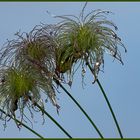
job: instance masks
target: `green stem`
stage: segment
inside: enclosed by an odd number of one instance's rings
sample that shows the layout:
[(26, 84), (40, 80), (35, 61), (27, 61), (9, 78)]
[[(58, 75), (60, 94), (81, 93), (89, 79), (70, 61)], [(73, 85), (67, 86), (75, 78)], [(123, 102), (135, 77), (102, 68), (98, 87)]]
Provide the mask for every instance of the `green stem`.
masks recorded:
[(120, 128), (115, 115), (110, 103), (103, 88), (99, 80), (97, 78), (97, 83), (99, 86), (102, 92), (104, 97), (111, 112), (112, 116), (114, 120), (119, 133), (121, 138), (123, 138), (123, 136)]
[(44, 137), (43, 137), (35, 131), (22, 122), (17, 119), (13, 117), (9, 114), (8, 114), (4, 111), (1, 109), (0, 110), (1, 112), (5, 114), (5, 115), (9, 117), (20, 124), (33, 133), (42, 139), (44, 139)]
[[(55, 83), (60, 85), (60, 86), (65, 92), (73, 101), (79, 108), (87, 118), (95, 129), (101, 138), (105, 138), (103, 136), (95, 124), (89, 116), (81, 106), (74, 98), (64, 87), (59, 81), (58, 79), (57, 81), (57, 78), (55, 76), (53, 77), (55, 82), (57, 82)], [(47, 76), (49, 73), (49, 71), (39, 63), (38, 63), (30, 58), (27, 59), (37, 66), (43, 70), (46, 74)]]
[[(112, 108), (109, 100), (100, 82), (97, 78), (96, 81), (100, 89), (101, 90), (104, 97), (109, 108), (115, 123), (118, 131), (121, 138), (123, 138), (123, 136), (120, 128), (118, 123), (114, 112)], [(89, 68), (92, 73), (93, 74), (94, 74), (92, 69), (88, 62), (87, 63), (87, 64)]]
[(65, 92), (73, 101), (79, 108), (87, 118), (95, 129), (101, 138), (105, 138), (103, 136), (95, 124), (89, 116), (81, 106), (74, 98), (64, 87), (63, 84), (62, 86), (60, 82), (59, 84), (60, 86)]
[(43, 109), (42, 109), (41, 105), (40, 107), (37, 103), (34, 104), (44, 113), (58, 126), (69, 138), (72, 138), (70, 134), (57, 122), (54, 118)]

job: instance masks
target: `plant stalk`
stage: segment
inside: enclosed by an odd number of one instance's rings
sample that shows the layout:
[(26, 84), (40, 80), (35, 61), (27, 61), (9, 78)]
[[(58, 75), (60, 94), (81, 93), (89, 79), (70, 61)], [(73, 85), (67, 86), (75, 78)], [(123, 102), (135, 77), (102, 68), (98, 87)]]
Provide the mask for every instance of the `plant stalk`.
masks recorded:
[(32, 129), (22, 122), (17, 119), (13, 117), (9, 114), (7, 114), (4, 110), (0, 109), (1, 112), (5, 114), (5, 115), (9, 117), (20, 124), (33, 133), (37, 136), (42, 139), (46, 139), (45, 138)]
[[(55, 76), (53, 76), (54, 80), (56, 83), (56, 84), (60, 84), (59, 85), (65, 92), (72, 100), (79, 108), (87, 118), (95, 129), (101, 138), (105, 138), (103, 136), (95, 124), (86, 112), (81, 106), (75, 99), (66, 89), (59, 81)], [(49, 71), (44, 67), (40, 65), (40, 64), (33, 60), (29, 58), (27, 59), (29, 60), (34, 64), (36, 65), (43, 70), (46, 74), (47, 76), (49, 73)]]
[(48, 118), (49, 118), (63, 131), (69, 138), (73, 138), (72, 137), (60, 124), (48, 113), (40, 106), (36, 103), (35, 104), (42, 112), (48, 116)]
[[(109, 100), (100, 82), (97, 78), (96, 81), (105, 99), (111, 113), (113, 118), (118, 131), (121, 138), (123, 138), (123, 136), (120, 128), (117, 120), (114, 112), (112, 108)], [(93, 74), (94, 74), (92, 69), (87, 60), (87, 64), (89, 68), (92, 73)]]
[(95, 129), (101, 138), (104, 138), (100, 131), (92, 120), (86, 112), (81, 106), (75, 99), (64, 87), (60, 82), (59, 84), (60, 86), (65, 92), (73, 101), (79, 108), (87, 118)]

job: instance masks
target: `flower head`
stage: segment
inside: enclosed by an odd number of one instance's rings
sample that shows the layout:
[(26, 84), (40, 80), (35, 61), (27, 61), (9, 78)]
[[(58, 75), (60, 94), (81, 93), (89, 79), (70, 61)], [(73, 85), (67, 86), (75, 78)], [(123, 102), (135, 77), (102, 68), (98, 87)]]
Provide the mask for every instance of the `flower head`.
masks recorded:
[[(2, 78), (0, 79), (6, 79), (0, 84), (1, 88), (0, 93), (2, 101), (2, 105), (7, 111), (12, 113), (16, 111), (17, 109), (24, 108), (28, 102), (32, 102), (34, 105), (34, 102), (38, 102), (42, 99), (42, 94), (45, 93), (52, 103), (58, 110), (59, 106), (57, 103), (55, 91), (53, 81), (53, 74), (55, 70), (55, 62), (54, 64), (55, 56), (55, 46), (53, 40), (48, 31), (43, 28), (36, 28), (39, 26), (37, 26), (29, 33), (25, 33), (21, 34), (17, 33), (18, 38), (14, 40), (8, 41), (4, 48), (1, 50), (2, 54), (0, 59)], [(24, 101), (25, 97), (27, 99), (25, 103)], [(14, 104), (13, 108), (10, 104)]]
[[(104, 55), (106, 52), (112, 56), (114, 58), (118, 60), (123, 64), (123, 63), (119, 49), (120, 46), (124, 48), (124, 49), (126, 53), (126, 49), (118, 36), (116, 32), (118, 28), (117, 27), (112, 21), (107, 20), (106, 16), (112, 12), (108, 11), (96, 10), (92, 11), (86, 15), (84, 16), (84, 7), (79, 17), (73, 16), (75, 15), (70, 15), (56, 16), (56, 18), (60, 18), (61, 20), (57, 25), (59, 28), (57, 39), (60, 45), (58, 52), (59, 52), (58, 60), (60, 68), (58, 69), (63, 69), (67, 66), (66, 70), (64, 72), (67, 70), (72, 70), (75, 63), (81, 61), (82, 66), (87, 64), (87, 61), (94, 71), (95, 81), (97, 77), (100, 70), (100, 66), (105, 64), (104, 63)], [(71, 76), (74, 73), (70, 73)]]

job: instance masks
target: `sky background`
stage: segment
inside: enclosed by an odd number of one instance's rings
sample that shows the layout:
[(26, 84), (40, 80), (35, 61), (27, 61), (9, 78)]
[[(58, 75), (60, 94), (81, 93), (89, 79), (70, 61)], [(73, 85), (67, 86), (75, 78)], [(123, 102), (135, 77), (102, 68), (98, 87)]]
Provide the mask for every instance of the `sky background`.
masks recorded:
[[(113, 108), (122, 131), (124, 137), (131, 138), (131, 137), (136, 138), (140, 137), (140, 66), (140, 61), (139, 63), (140, 55), (140, 2), (89, 2), (86, 8), (87, 13), (92, 10), (99, 9), (112, 11), (114, 14), (108, 17), (115, 23), (116, 23), (119, 29), (117, 32), (121, 38), (126, 47), (128, 51), (126, 54), (122, 49), (121, 51), (123, 60), (125, 65), (123, 66), (117, 61), (113, 62), (111, 57), (107, 56), (105, 59), (105, 64), (104, 73), (100, 72), (99, 78), (105, 90)], [(70, 14), (79, 15), (80, 12), (84, 4), (84, 2), (13, 2), (0, 2), (0, 47), (6, 42), (6, 39), (14, 39), (14, 35), (17, 31), (21, 30), (21, 32), (28, 32), (32, 30), (34, 26), (40, 24), (40, 22), (45, 23), (55, 23), (57, 20), (48, 15), (46, 11), (50, 11), (53, 15), (59, 15)], [(92, 80), (93, 78), (89, 71), (87, 71), (85, 80), (86, 84), (85, 88), (82, 90), (81, 79), (81, 75), (78, 73), (76, 74), (72, 88), (68, 90), (72, 92), (72, 94), (80, 103), (91, 117), (92, 119), (106, 138), (113, 137), (119, 137), (118, 133), (106, 103), (99, 88), (96, 84), (92, 85)], [(69, 98), (65, 94), (61, 89), (61, 93), (57, 95), (59, 99), (59, 103), (61, 107), (59, 117), (57, 114), (55, 109), (50, 103), (46, 103), (46, 110), (75, 138), (84, 137), (91, 138), (95, 137), (99, 137), (98, 135), (86, 118)], [(55, 138), (66, 137), (53, 122), (46, 117), (46, 121), (44, 125), (42, 125), (42, 116), (36, 113), (33, 121), (35, 122), (33, 128), (42, 135), (47, 138)], [(37, 137), (29, 131), (27, 129), (23, 128), (19, 131), (14, 122), (11, 121), (7, 123), (7, 127), (5, 131), (3, 129), (3, 123), (4, 122), (0, 121), (0, 138), (6, 138), (10, 137), (15, 138), (32, 138)], [(27, 125), (31, 126), (30, 124)]]

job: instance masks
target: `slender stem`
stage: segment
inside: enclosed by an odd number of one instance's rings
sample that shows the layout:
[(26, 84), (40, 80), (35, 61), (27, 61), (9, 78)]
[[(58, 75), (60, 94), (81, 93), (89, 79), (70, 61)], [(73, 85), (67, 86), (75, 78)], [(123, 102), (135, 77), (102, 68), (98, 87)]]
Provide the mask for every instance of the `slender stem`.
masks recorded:
[[(101, 84), (99, 80), (98, 79), (96, 80), (99, 87), (102, 92), (103, 95), (109, 108), (115, 123), (118, 131), (121, 138), (123, 138), (123, 136), (120, 128), (118, 123), (114, 112), (112, 108), (109, 100)], [(87, 61), (87, 64), (89, 68), (93, 75), (93, 71), (91, 67)]]
[(34, 104), (44, 113), (58, 126), (69, 138), (73, 138), (72, 137), (60, 124), (49, 114), (40, 106), (36, 103)]
[(1, 109), (0, 110), (1, 112), (5, 114), (5, 115), (9, 117), (20, 124), (33, 133), (42, 139), (46, 139), (43, 137), (35, 131), (22, 122), (17, 119), (13, 117), (9, 114), (8, 114), (4, 111)]
[[(53, 77), (55, 82), (57, 82), (55, 83), (60, 85), (60, 86), (65, 92), (73, 101), (79, 108), (87, 118), (95, 129), (101, 138), (105, 138), (103, 136), (95, 124), (86, 112), (81, 106), (74, 98), (64, 87), (59, 81), (58, 79), (57, 81), (57, 78), (55, 76)], [(34, 60), (33, 60), (30, 58), (27, 59), (37, 66), (43, 70), (46, 74), (47, 76), (49, 74), (48, 70), (39, 63), (38, 63)]]
[(112, 115), (114, 120), (119, 133), (121, 138), (123, 138), (123, 136), (120, 128), (115, 115), (110, 103), (108, 98), (107, 97), (105, 92), (99, 80), (97, 78), (97, 84), (98, 84), (100, 88), (107, 103)]
[(105, 138), (103, 136), (95, 124), (86, 112), (81, 106), (74, 98), (64, 87), (60, 82), (59, 84), (60, 86), (65, 92), (73, 101), (79, 108), (87, 118), (95, 129), (101, 138)]

